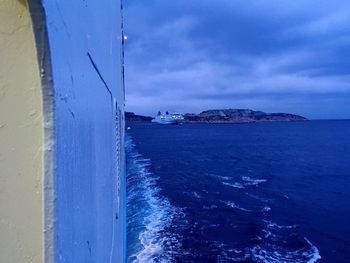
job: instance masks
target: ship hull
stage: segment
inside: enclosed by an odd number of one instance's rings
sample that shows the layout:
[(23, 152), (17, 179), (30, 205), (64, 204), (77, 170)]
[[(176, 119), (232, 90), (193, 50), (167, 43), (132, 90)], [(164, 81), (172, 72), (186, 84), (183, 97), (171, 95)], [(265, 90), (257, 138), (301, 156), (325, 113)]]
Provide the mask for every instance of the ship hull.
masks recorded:
[(2, 81), (0, 88), (1, 100), (0, 130), (2, 134), (1, 165), (1, 185), (7, 191), (0, 191), (1, 207), (9, 208), (1, 211), (0, 234), (1, 244), (8, 244), (0, 247), (0, 262), (125, 262), (125, 165), (124, 142), (124, 96), (121, 53), (121, 27), (120, 2), (116, 0), (91, 1), (3, 0), (0, 5), (1, 26), (0, 35), (6, 41), (0, 42), (1, 61), (0, 74)]
[(183, 121), (175, 120), (152, 120), (153, 124), (154, 123), (165, 125), (178, 125), (183, 123)]

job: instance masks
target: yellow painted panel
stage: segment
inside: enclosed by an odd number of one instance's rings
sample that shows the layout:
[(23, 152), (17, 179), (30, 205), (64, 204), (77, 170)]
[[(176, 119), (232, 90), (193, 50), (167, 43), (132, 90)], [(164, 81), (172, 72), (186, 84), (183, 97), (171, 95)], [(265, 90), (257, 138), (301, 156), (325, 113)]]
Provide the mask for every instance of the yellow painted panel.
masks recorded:
[(43, 126), (42, 99), (39, 69), (36, 54), (36, 49), (30, 16), (25, 1), (9, 0), (0, 0), (0, 7), (0, 259), (0, 263), (39, 262), (43, 262), (43, 136)]

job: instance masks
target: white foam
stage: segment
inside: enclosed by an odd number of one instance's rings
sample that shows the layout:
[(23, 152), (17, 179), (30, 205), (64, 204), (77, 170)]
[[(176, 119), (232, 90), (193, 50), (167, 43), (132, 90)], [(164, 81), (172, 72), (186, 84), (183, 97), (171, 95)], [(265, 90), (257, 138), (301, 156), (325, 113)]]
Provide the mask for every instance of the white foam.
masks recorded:
[(232, 180), (232, 178), (227, 176), (214, 176), (223, 180), (229, 181), (227, 180)]
[(290, 263), (314, 263), (321, 258), (317, 247), (312, 244), (308, 239), (304, 238), (305, 242), (301, 242), (298, 248), (288, 245), (288, 239), (295, 231), (296, 225), (279, 225), (271, 221), (263, 220), (267, 225), (267, 229), (263, 229), (262, 232), (263, 235), (260, 244), (256, 245), (251, 248), (252, 261), (256, 262), (271, 263), (277, 263), (281, 262)]
[(274, 238), (277, 236), (270, 231), (266, 230), (262, 230), (263, 234), (264, 232), (264, 237), (267, 238)]
[(246, 192), (245, 194), (250, 197), (255, 199), (266, 203), (271, 201), (270, 199), (264, 198), (257, 195), (256, 195)]
[(226, 182), (222, 182), (223, 185), (225, 185), (240, 189), (242, 189), (245, 187), (243, 185), (237, 182), (231, 183)]
[(269, 247), (269, 246), (256, 245), (251, 249), (252, 259), (254, 262), (273, 263), (281, 263), (279, 262), (288, 263), (314, 263), (322, 257), (319, 254), (318, 250), (315, 246), (310, 243), (310, 248), (302, 248), (294, 250), (285, 250), (277, 246), (273, 246)]
[(299, 226), (295, 225), (279, 225), (273, 222), (266, 220), (264, 220), (262, 221), (266, 223), (268, 228), (286, 229), (289, 229), (296, 228)]
[(180, 209), (173, 207), (168, 200), (160, 195), (160, 190), (156, 184), (157, 178), (147, 169), (150, 164), (150, 160), (142, 157), (134, 148), (131, 139), (126, 137), (126, 151), (129, 156), (128, 163), (129, 164), (127, 177), (128, 185), (128, 207), (133, 212), (128, 218), (128, 224), (135, 226), (140, 232), (138, 236), (140, 244), (135, 245), (135, 249), (129, 257), (128, 262), (140, 263), (147, 262), (174, 262), (173, 256), (181, 245), (181, 238), (175, 234), (165, 230), (171, 226), (175, 217), (181, 215)]
[(305, 241), (310, 245), (312, 250), (313, 250), (312, 256), (313, 257), (309, 259), (308, 263), (314, 263), (318, 261), (318, 260), (322, 258), (317, 247), (312, 244), (306, 237), (304, 237)]
[(265, 179), (254, 179), (248, 176), (242, 176), (242, 181), (246, 182), (245, 183), (245, 185), (259, 185), (259, 184), (267, 182), (267, 180)]
[(217, 257), (217, 262), (240, 262), (248, 260), (250, 257), (250, 252), (248, 248), (240, 249), (231, 247), (226, 244), (219, 242), (215, 242), (216, 247), (221, 249), (220, 250), (219, 254)]
[[(172, 206), (168, 200), (160, 195), (160, 190), (156, 184), (157, 178), (149, 170), (150, 161), (143, 157), (133, 149), (132, 143), (127, 141), (129, 144), (130, 164), (128, 169), (132, 170), (133, 175), (127, 177), (128, 183), (128, 200), (139, 198), (145, 206), (139, 207), (139, 210), (135, 210), (133, 215), (128, 218), (128, 224), (135, 220), (142, 218), (141, 223), (133, 227), (140, 230), (138, 235), (139, 245), (128, 258), (128, 262), (151, 262), (175, 262), (175, 256), (186, 252), (180, 250), (181, 246), (181, 237), (166, 230), (175, 222), (174, 218), (181, 214), (181, 210)], [(256, 242), (252, 247), (241, 248), (241, 249), (224, 246), (220, 249), (220, 253), (217, 258), (218, 262), (244, 261), (249, 260), (256, 262), (277, 263), (281, 262), (290, 263), (316, 263), (321, 257), (317, 248), (306, 238), (300, 248), (295, 248), (291, 249), (285, 246), (286, 238), (286, 233), (295, 232), (296, 225), (279, 225), (271, 221), (263, 220), (266, 224), (265, 229), (262, 229)], [(243, 175), (241, 183), (236, 182), (231, 183), (232, 178), (226, 177), (222, 177), (222, 184), (239, 189), (254, 185), (258, 185), (267, 181), (266, 179), (255, 179)], [(220, 201), (230, 208), (246, 212), (251, 212), (253, 211), (242, 207), (236, 203), (231, 201)], [(269, 200), (246, 193), (248, 195), (265, 202), (262, 212), (268, 212), (271, 208), (266, 204)], [(200, 194), (196, 192), (188, 192), (195, 197), (200, 199)], [(131, 200), (128, 204), (129, 208), (133, 206)], [(215, 224), (211, 224), (210, 227), (220, 227)], [(207, 209), (214, 209), (213, 205)], [(133, 189), (129, 190), (131, 184)], [(285, 247), (280, 247), (278, 244)]]
[(272, 209), (270, 207), (266, 206), (265, 205), (262, 209), (262, 212), (268, 212)]
[(251, 212), (253, 211), (242, 207), (241, 207), (235, 203), (231, 201), (221, 201), (224, 203), (229, 207), (235, 209), (236, 209), (247, 212)]
[(194, 191), (193, 194), (194, 197), (200, 199), (201, 197), (201, 195)]

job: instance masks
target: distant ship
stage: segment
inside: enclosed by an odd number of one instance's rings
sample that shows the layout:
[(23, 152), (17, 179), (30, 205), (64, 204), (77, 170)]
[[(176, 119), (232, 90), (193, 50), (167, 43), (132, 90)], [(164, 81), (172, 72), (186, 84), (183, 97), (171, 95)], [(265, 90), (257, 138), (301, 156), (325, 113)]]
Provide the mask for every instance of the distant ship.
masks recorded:
[(184, 118), (183, 114), (177, 113), (176, 112), (170, 113), (167, 110), (165, 114), (163, 114), (160, 110), (157, 115), (152, 121), (152, 122), (160, 124), (174, 124), (172, 125), (180, 124), (184, 123)]

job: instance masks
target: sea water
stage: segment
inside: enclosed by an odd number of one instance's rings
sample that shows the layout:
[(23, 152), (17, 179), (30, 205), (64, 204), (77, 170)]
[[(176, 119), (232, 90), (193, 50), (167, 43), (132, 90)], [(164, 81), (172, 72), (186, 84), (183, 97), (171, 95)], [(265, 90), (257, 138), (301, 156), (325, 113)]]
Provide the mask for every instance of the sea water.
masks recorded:
[(128, 262), (317, 262), (350, 262), (350, 121), (311, 121), (307, 122), (284, 122), (231, 125), (209, 124), (187, 124), (176, 126), (168, 126), (146, 123), (129, 123), (126, 146), (127, 162), (127, 214)]

